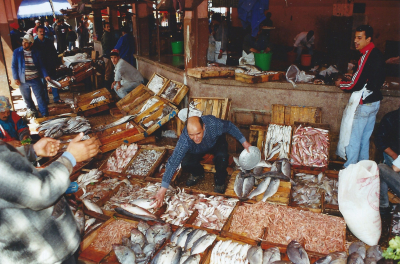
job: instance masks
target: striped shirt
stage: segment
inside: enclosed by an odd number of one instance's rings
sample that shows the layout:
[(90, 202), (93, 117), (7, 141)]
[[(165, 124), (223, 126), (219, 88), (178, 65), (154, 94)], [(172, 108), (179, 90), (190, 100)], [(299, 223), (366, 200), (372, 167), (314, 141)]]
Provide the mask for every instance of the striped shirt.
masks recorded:
[(40, 76), (39, 75), (38, 69), (34, 63), (32, 56), (32, 53), (33, 52), (24, 50), (25, 66), (25, 79), (26, 81), (34, 79)]

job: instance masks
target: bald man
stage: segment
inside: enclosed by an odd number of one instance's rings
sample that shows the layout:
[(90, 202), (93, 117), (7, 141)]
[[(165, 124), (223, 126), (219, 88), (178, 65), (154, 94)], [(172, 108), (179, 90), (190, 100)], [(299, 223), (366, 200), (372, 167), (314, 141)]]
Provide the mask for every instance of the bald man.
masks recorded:
[(189, 178), (186, 183), (187, 186), (194, 186), (200, 179), (204, 178), (204, 170), (200, 162), (205, 154), (210, 153), (214, 155), (213, 161), (215, 165), (216, 172), (214, 177), (215, 183), (215, 187), (214, 192), (223, 193), (225, 188), (225, 180), (227, 175), (228, 159), (228, 145), (225, 134), (228, 133), (237, 139), (243, 146), (246, 150), (251, 146), (241, 132), (232, 122), (219, 119), (211, 115), (199, 117), (195, 116), (188, 118), (187, 125), (183, 130), (175, 149), (171, 157), (168, 161), (166, 166), (166, 170), (163, 176), (161, 188), (154, 197), (158, 207), (162, 205), (167, 188), (168, 188), (173, 175), (180, 163), (182, 164), (182, 168), (190, 173)]

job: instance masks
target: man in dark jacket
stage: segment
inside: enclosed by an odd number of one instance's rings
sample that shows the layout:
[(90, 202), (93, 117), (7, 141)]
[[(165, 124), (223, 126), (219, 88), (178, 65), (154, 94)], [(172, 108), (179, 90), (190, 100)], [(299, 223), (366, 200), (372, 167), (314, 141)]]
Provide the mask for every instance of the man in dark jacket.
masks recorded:
[(356, 49), (360, 51), (362, 57), (359, 59), (357, 71), (353, 75), (350, 80), (337, 79), (336, 85), (346, 92), (357, 92), (363, 90), (359, 104), (356, 109), (352, 126), (350, 140), (348, 145), (345, 149), (347, 158), (344, 168), (359, 161), (369, 159), (369, 140), (374, 128), (377, 113), (380, 106), (380, 101), (383, 98), (380, 90), (385, 80), (385, 61), (382, 53), (376, 48), (372, 41), (373, 31), (372, 27), (367, 25), (357, 27), (354, 41)]
[(113, 78), (112, 67), (112, 63), (110, 59), (110, 53), (113, 47), (113, 37), (111, 31), (110, 23), (106, 22), (104, 26), (104, 30), (101, 41), (102, 45), (103, 57), (105, 64), (105, 74), (104, 78), (106, 87), (107, 89), (111, 90), (111, 85)]
[(27, 117), (32, 117), (36, 115), (36, 108), (31, 96), (31, 88), (36, 98), (41, 116), (48, 116), (48, 109), (45, 96), (45, 88), (40, 78), (44, 78), (47, 80), (51, 80), (42, 61), (39, 51), (32, 49), (34, 39), (30, 34), (26, 34), (23, 39), (23, 46), (13, 51), (12, 68), (13, 79), (15, 80), (15, 84), (19, 86), (21, 94), (28, 108)]
[(18, 48), (22, 46), (22, 41), (21, 39), (24, 35), (24, 33), (19, 30), (19, 24), (17, 23), (11, 23), (10, 26), (12, 29), (10, 32), (10, 33), (12, 48), (13, 51)]
[(135, 65), (134, 64), (134, 59), (133, 55), (134, 51), (134, 39), (132, 35), (129, 30), (129, 26), (125, 26), (120, 30), (122, 31), (122, 35), (119, 39), (114, 49), (117, 49), (119, 52), (120, 58), (124, 59), (125, 61), (129, 63), (133, 66), (137, 66)]
[(73, 31), (71, 26), (68, 27), (68, 32), (66, 38), (66, 40), (68, 44), (68, 49), (71, 51), (74, 47), (75, 49), (75, 43), (77, 39), (77, 35), (76, 35), (75, 31)]
[[(38, 50), (40, 54), (43, 64), (46, 69), (47, 73), (51, 79), (55, 79), (56, 75), (56, 69), (59, 65), (57, 52), (54, 46), (54, 42), (51, 40), (45, 37), (45, 30), (43, 26), (38, 26), (38, 35), (34, 42), (33, 48)], [(53, 99), (55, 103), (64, 103), (60, 98), (57, 88), (52, 88)], [(49, 100), (47, 90), (45, 90), (46, 102), (49, 103)], [(43, 83), (45, 87), (47, 86), (45, 81), (43, 79)]]
[(66, 36), (68, 31), (68, 26), (64, 24), (64, 19), (59, 19), (55, 30), (57, 38), (57, 51), (60, 53), (64, 52), (67, 48)]

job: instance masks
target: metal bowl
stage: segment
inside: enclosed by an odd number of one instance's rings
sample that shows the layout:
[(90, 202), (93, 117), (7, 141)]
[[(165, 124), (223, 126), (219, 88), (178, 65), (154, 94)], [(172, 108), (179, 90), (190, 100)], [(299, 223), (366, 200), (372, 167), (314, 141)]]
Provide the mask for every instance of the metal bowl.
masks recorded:
[(250, 170), (254, 168), (261, 160), (261, 154), (260, 150), (256, 147), (254, 146), (249, 147), (249, 152), (245, 149), (242, 151), (239, 157), (239, 163), (242, 169), (246, 170)]

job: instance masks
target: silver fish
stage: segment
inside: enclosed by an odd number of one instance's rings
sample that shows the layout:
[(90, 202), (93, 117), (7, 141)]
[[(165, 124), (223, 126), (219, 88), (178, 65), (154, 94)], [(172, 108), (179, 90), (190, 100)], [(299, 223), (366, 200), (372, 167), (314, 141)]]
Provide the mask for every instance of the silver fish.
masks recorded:
[(247, 260), (248, 260), (250, 264), (263, 264), (263, 252), (261, 247), (259, 246), (253, 246), (248, 250), (247, 255)]
[(377, 262), (375, 258), (373, 257), (367, 257), (364, 259), (364, 263), (367, 264), (377, 264)]
[(104, 214), (103, 213), (100, 207), (96, 204), (87, 199), (83, 199), (82, 201), (86, 207), (88, 209), (92, 211), (96, 212), (100, 214)]
[(184, 264), (196, 264), (200, 263), (201, 257), (199, 254), (195, 254), (197, 255), (192, 255), (187, 258), (185, 262), (182, 263)]
[(281, 168), (282, 173), (289, 178), (291, 177), (291, 165), (289, 161), (289, 160), (286, 159), (282, 159), (282, 163)]
[(355, 252), (359, 253), (362, 259), (364, 259), (366, 256), (366, 248), (364, 243), (362, 242), (353, 242), (349, 247), (348, 251), (350, 255)]
[(382, 250), (380, 246), (378, 245), (377, 245), (370, 247), (366, 252), (366, 257), (369, 258), (373, 258), (377, 261), (378, 261), (383, 258), (382, 255)]
[(257, 188), (252, 191), (248, 197), (250, 199), (251, 199), (256, 196), (265, 192), (269, 186), (270, 182), (271, 182), (271, 178), (270, 177), (266, 177), (257, 187)]
[(213, 234), (208, 234), (203, 236), (196, 241), (191, 249), (191, 255), (200, 254), (204, 252), (214, 241), (216, 239), (217, 235)]
[(133, 243), (131, 242), (130, 247), (131, 250), (132, 248), (132, 252), (133, 250), (137, 258), (141, 257), (145, 257), (145, 253), (144, 255), (141, 245), (137, 244), (138, 243)]
[(188, 236), (190, 232), (194, 231), (193, 230), (192, 228), (188, 228), (181, 232), (181, 235), (180, 233), (179, 237), (177, 241), (177, 246), (179, 246), (183, 248), (184, 247)]
[(247, 197), (253, 188), (255, 183), (255, 178), (252, 176), (245, 178), (243, 182), (243, 188), (242, 195), (242, 199)]
[(103, 131), (109, 128), (114, 127), (127, 122), (131, 119), (135, 118), (134, 117), (133, 115), (127, 115), (120, 119), (109, 124), (108, 125), (97, 128), (94, 130), (97, 132)]
[(332, 260), (332, 256), (328, 255), (329, 256), (326, 256), (317, 260), (314, 264), (329, 264)]
[(125, 204), (120, 204), (120, 207), (125, 210), (135, 215), (142, 215), (154, 218), (158, 218), (153, 214), (151, 213), (147, 210), (138, 206), (131, 204), (123, 203)]
[(289, 243), (289, 244), (287, 248), (287, 254), (290, 260), (291, 261), (295, 264), (310, 264), (310, 260), (309, 260), (307, 252), (304, 249), (297, 241), (293, 240)]
[(347, 260), (347, 264), (364, 264), (364, 261), (361, 255), (357, 252), (354, 252), (350, 254)]
[(179, 236), (182, 232), (183, 231), (187, 228), (183, 226), (181, 227), (179, 227), (172, 235), (170, 241), (171, 239), (171, 243), (173, 243), (177, 244), (177, 243)]
[(118, 260), (121, 264), (131, 264), (136, 262), (136, 256), (134, 252), (129, 248), (125, 246), (121, 245), (113, 245), (113, 248), (116, 256)]
[(275, 247), (273, 247), (265, 250), (263, 254), (263, 264), (270, 264), (273, 262), (281, 260), (281, 256), (279, 248)]
[(157, 205), (155, 204), (151, 204), (155, 201), (152, 199), (136, 199), (134, 200), (130, 200), (129, 203), (132, 204), (133, 204), (145, 209), (151, 209), (155, 207)]
[(172, 244), (169, 244), (165, 246), (162, 251), (160, 251), (151, 263), (158, 264), (178, 264), (179, 262), (182, 250), (181, 247), (170, 245)]
[(237, 196), (240, 198), (242, 197), (243, 189), (243, 185), (244, 179), (241, 175), (241, 173), (238, 173), (235, 180), (234, 186), (234, 190)]
[(74, 215), (76, 221), (78, 226), (78, 229), (82, 235), (85, 230), (85, 218), (84, 214), (82, 210), (77, 210)]
[(183, 264), (190, 256), (190, 250), (188, 250), (184, 252), (181, 256), (179, 264)]
[(258, 167), (256, 166), (253, 170), (253, 174), (257, 175), (261, 175), (263, 171), (263, 167), (259, 166)]
[(262, 200), (264, 202), (269, 198), (273, 196), (278, 190), (280, 185), (280, 179), (272, 179), (266, 191), (265, 192), (263, 197)]
[(200, 238), (206, 234), (207, 234), (207, 231), (199, 229), (195, 229), (197, 230), (192, 231), (188, 236), (186, 241), (184, 250), (187, 251), (189, 249), (191, 249), (195, 242)]
[(85, 231), (92, 225), (95, 223), (96, 219), (95, 218), (92, 218), (88, 219), (85, 223)]
[(139, 221), (137, 228), (137, 229), (145, 235), (147, 230), (150, 228), (150, 224), (149, 226), (146, 222), (142, 221)]
[(131, 230), (131, 242), (134, 243), (139, 244), (142, 248), (146, 242), (146, 239), (144, 234), (137, 229), (136, 230), (135, 228)]

